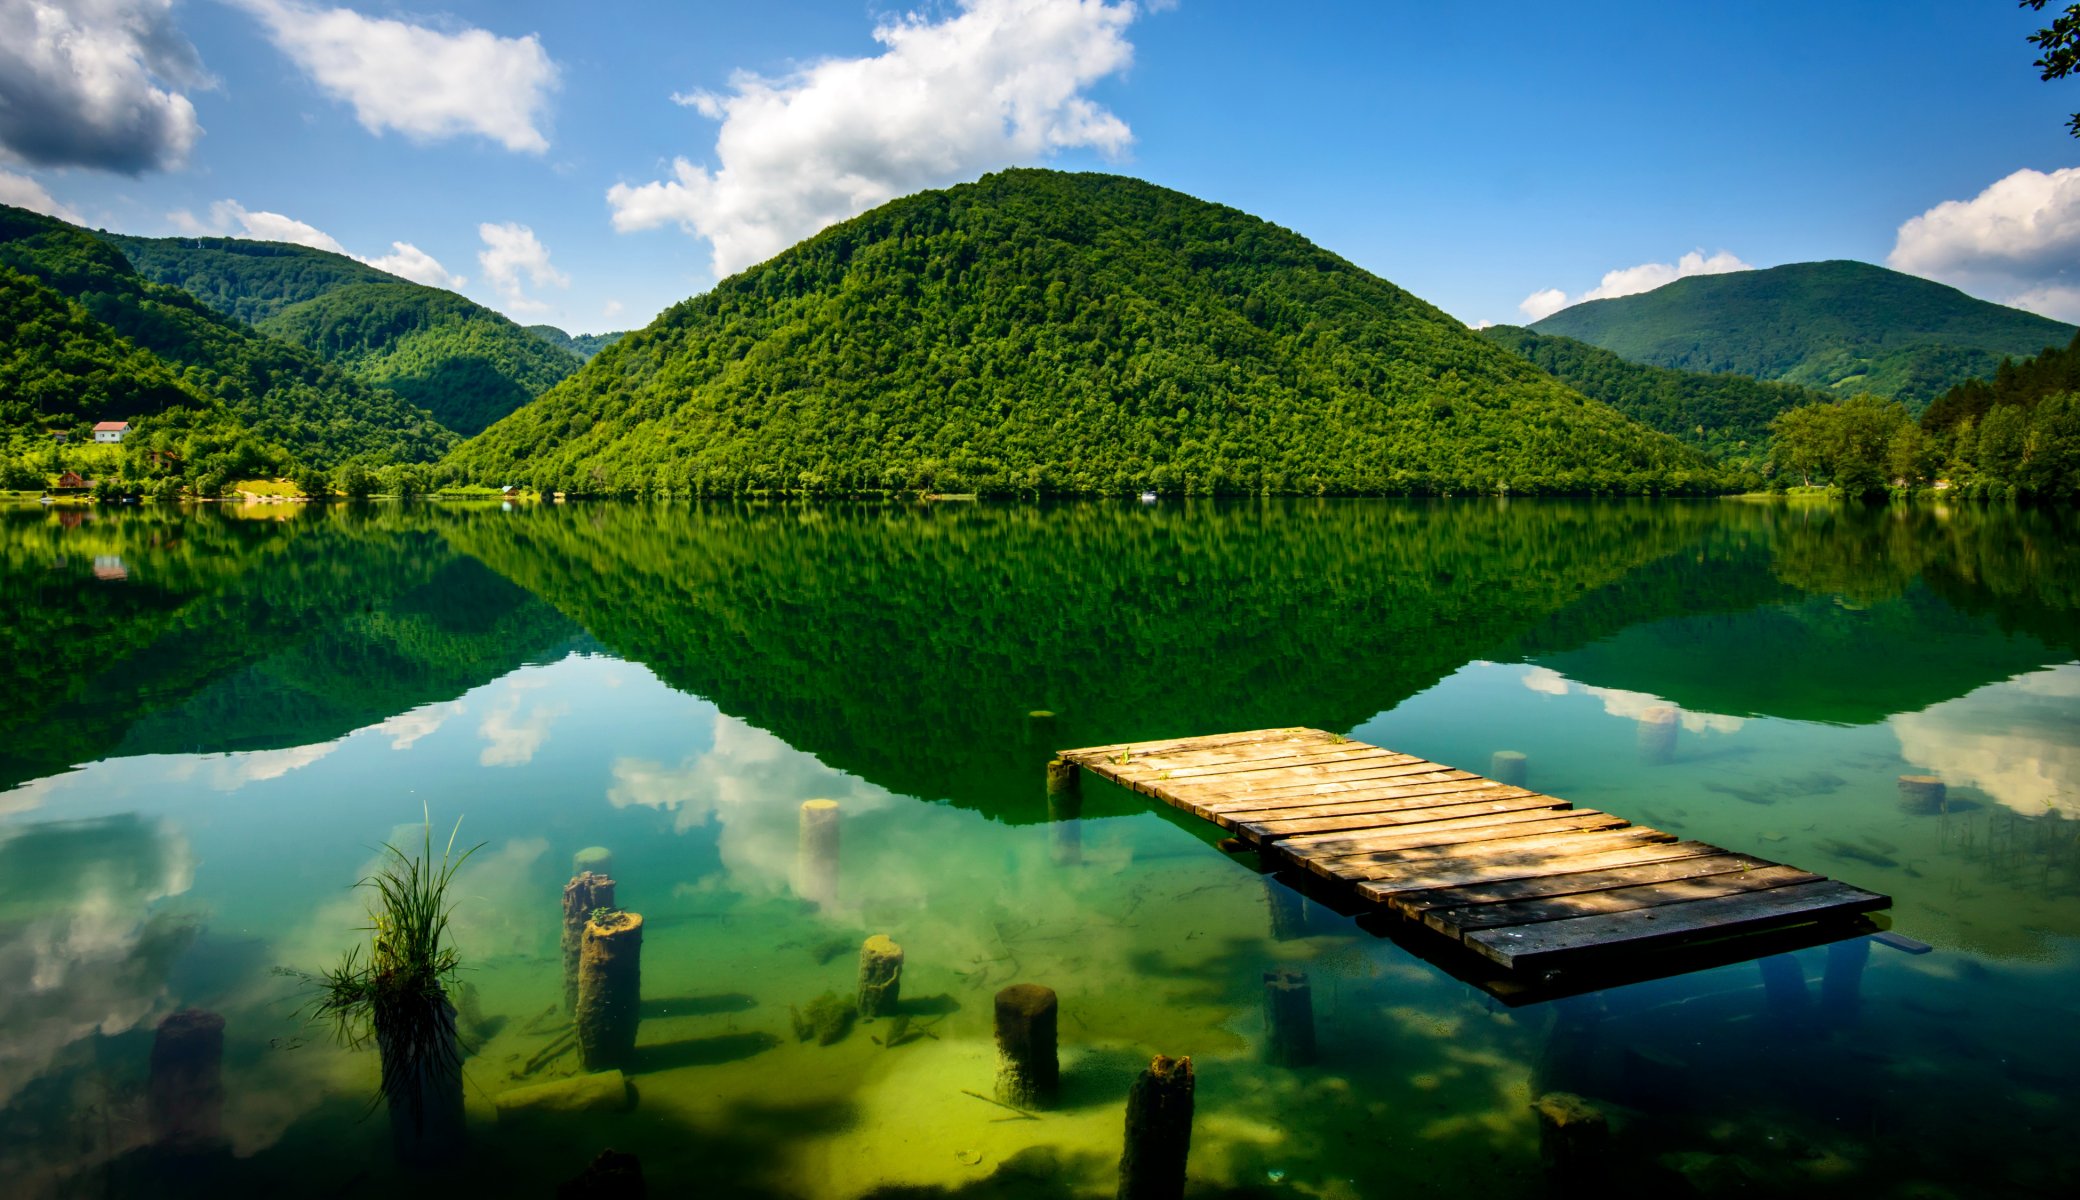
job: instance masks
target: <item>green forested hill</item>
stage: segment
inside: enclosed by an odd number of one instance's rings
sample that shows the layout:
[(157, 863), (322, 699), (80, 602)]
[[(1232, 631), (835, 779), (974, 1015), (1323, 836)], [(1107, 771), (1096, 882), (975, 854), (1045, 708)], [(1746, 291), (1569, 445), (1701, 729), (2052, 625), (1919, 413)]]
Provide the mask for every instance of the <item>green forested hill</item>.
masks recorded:
[(187, 291), (220, 313), (255, 325), (291, 306), (351, 284), (398, 282), (398, 278), (346, 256), (301, 245), (221, 237), (185, 238), (147, 238), (103, 233), (98, 236), (120, 250), (143, 278)]
[(348, 284), (287, 307), (258, 323), (264, 332), (310, 348), (366, 382), (389, 389), (430, 411), (444, 426), (468, 437), (575, 372), (583, 361), (576, 353), (556, 348), (497, 313), (450, 292), (387, 278), (385, 282)]
[(1112, 492), (1150, 487), (1198, 492), (1400, 492), (1450, 489), (1637, 490), (1709, 486), (1715, 479), (1702, 456), (1561, 385), (1523, 360), (1487, 344), (1440, 310), (1283, 230), (1246, 214), (1128, 178), (1018, 169), (896, 201), (837, 226), (675, 308), (591, 360), (578, 374), (460, 448), (447, 463), (466, 478), (583, 492), (877, 491)]
[(627, 335), (627, 331), (572, 335), (553, 325), (533, 325), (525, 327), (526, 331), (552, 345), (577, 355), (582, 359), (588, 360)]
[(2075, 328), (2028, 312), (1989, 303), (1932, 281), (1859, 262), (1829, 261), (1680, 279), (1651, 292), (1578, 304), (1532, 324), (1535, 333), (1569, 337), (1601, 347), (1636, 362), (1707, 373), (1730, 372), (1828, 390), (1842, 396), (1867, 392), (1897, 398), (1916, 411), (1963, 378), (1991, 377), (2003, 358), (2030, 355), (2073, 338)]
[(1705, 374), (1633, 363), (1614, 353), (1571, 338), (1543, 335), (1518, 326), (1493, 326), (1479, 331), (1482, 337), (1530, 360), (1565, 384), (1635, 420), (1730, 462), (1755, 463), (1767, 457), (1771, 420), (1781, 412), (1801, 404), (1829, 401), (1828, 394), (1790, 384), (1766, 382), (1735, 373)]
[[(83, 229), (22, 209), (0, 206), (0, 264), (71, 302), (60, 319), (50, 298), (15, 285), (41, 317), (31, 329), (0, 330), (6, 354), (59, 364), (40, 373), (46, 387), (71, 388), (73, 407), (59, 420), (46, 413), (31, 420), (37, 428), (61, 427), (79, 420), (124, 419), (148, 414), (108, 409), (107, 404), (136, 402), (163, 412), (174, 399), (162, 380), (178, 376), (180, 391), (215, 402), (256, 438), (285, 447), (309, 465), (326, 466), (356, 457), (385, 461), (423, 461), (442, 454), (456, 439), (428, 414), (388, 391), (361, 384), (302, 348), (273, 339), (213, 312), (185, 291), (142, 279), (119, 252)], [(162, 374), (137, 352), (164, 366)]]

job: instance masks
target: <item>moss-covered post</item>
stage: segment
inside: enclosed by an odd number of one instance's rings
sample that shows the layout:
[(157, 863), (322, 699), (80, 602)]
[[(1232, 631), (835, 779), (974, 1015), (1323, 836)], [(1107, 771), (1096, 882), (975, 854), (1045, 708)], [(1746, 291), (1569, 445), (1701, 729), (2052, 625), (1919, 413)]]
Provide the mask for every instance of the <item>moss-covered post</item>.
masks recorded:
[(812, 799), (800, 805), (796, 891), (801, 898), (823, 905), (835, 902), (838, 891), (840, 840), (840, 810), (837, 802), (829, 799)]
[(1195, 1079), (1190, 1057), (1173, 1058), (1158, 1055), (1130, 1086), (1126, 1111), (1124, 1145), (1119, 1172), (1117, 1200), (1179, 1200), (1183, 1197), (1193, 1115)]
[(630, 1067), (640, 1015), (640, 959), (643, 921), (639, 914), (618, 911), (601, 913), (585, 925), (581, 956), (576, 1022), (581, 1058), (586, 1072)]
[(1047, 802), (1054, 862), (1062, 867), (1081, 863), (1081, 815), (1082, 811), (1081, 768), (1075, 763), (1056, 757), (1047, 764)]
[(1309, 1065), (1316, 1059), (1316, 1044), (1311, 999), (1311, 985), (1305, 972), (1297, 968), (1279, 968), (1263, 974), (1267, 1036), (1266, 1057), (1274, 1066), (1297, 1067)]
[(219, 1014), (186, 1008), (165, 1018), (157, 1028), (149, 1062), (148, 1107), (153, 1136), (160, 1144), (183, 1149), (201, 1148), (222, 1141), (221, 1121), (224, 1097), (221, 1072), (225, 1020)]
[(573, 857), (573, 874), (577, 875), (589, 872), (601, 876), (610, 876), (613, 871), (613, 860), (611, 851), (606, 847), (592, 846), (577, 851)]
[(860, 952), (857, 1007), (860, 1017), (867, 1019), (893, 1014), (900, 999), (900, 982), (904, 958), (902, 948), (886, 935), (878, 934), (866, 939)]
[(1014, 984), (996, 993), (994, 1004), (995, 1035), (999, 1056), (996, 1095), (1001, 1102), (1020, 1108), (1047, 1108), (1054, 1103), (1060, 1087), (1057, 1036), (1058, 1001), (1054, 990), (1035, 984)]
[(1307, 936), (1307, 911), (1304, 898), (1298, 891), (1279, 881), (1274, 875), (1268, 874), (1261, 876), (1269, 910), (1271, 936), (1274, 940), (1285, 941)]
[(1665, 764), (1675, 759), (1680, 713), (1676, 706), (1658, 705), (1648, 709), (1640, 715), (1638, 729), (1638, 747), (1641, 761), (1651, 764)]
[(1602, 1110), (1578, 1095), (1555, 1091), (1541, 1096), (1533, 1106), (1539, 1123), (1541, 1159), (1551, 1188), (1561, 1196), (1591, 1195), (1607, 1169), (1609, 1136), (1608, 1121)]
[(1939, 777), (1932, 775), (1900, 775), (1898, 781), (1899, 797), (1898, 802), (1901, 810), (1914, 815), (1931, 815), (1943, 812), (1947, 807), (1947, 786)]
[(1490, 777), (1496, 782), (1515, 787), (1526, 787), (1528, 776), (1528, 756), (1522, 752), (1514, 750), (1501, 750), (1491, 756)]
[(561, 943), (564, 972), (564, 1005), (567, 1012), (576, 1013), (579, 985), (579, 967), (585, 928), (594, 910), (615, 908), (615, 881), (602, 874), (583, 872), (568, 882), (563, 893), (563, 925)]
[(1822, 1019), (1829, 1025), (1842, 1026), (1852, 1022), (1860, 1006), (1860, 982), (1870, 955), (1870, 938), (1859, 936), (1829, 945), (1821, 989), (1820, 1007)]

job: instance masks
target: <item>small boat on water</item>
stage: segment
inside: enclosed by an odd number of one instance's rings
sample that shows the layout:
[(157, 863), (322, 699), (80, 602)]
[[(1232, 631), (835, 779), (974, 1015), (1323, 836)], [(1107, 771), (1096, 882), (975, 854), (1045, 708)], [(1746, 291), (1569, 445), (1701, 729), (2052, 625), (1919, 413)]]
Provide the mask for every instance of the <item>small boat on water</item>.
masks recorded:
[(1142, 503), (1146, 504), (1151, 503), (1155, 503), (1157, 499), (1157, 494), (1153, 491), (1144, 491), (1139, 498)]

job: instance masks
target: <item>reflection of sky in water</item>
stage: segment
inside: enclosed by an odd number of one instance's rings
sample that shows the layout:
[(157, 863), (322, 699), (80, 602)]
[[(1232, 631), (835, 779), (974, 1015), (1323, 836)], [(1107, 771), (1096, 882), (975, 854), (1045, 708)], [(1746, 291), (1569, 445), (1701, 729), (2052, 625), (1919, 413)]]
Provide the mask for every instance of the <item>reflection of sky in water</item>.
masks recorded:
[(2053, 810), (2066, 817), (2080, 817), (2080, 665), (2068, 664), (1989, 686), (1916, 713), (1895, 715), (1890, 721), (1906, 759), (1954, 787), (1976, 787), (2018, 813), (2037, 817)]

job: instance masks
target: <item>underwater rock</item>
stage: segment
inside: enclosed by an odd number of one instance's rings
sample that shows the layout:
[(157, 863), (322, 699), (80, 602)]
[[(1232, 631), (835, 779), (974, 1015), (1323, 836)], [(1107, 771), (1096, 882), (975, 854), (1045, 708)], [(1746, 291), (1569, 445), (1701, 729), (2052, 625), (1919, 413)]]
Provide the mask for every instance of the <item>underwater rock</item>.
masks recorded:
[(849, 1033), (858, 1011), (853, 1002), (842, 998), (833, 992), (826, 992), (813, 999), (802, 1009), (790, 1008), (792, 1026), (798, 1041), (814, 1040), (817, 1044), (827, 1046), (842, 1040)]
[(1641, 714), (1638, 727), (1638, 747), (1641, 761), (1651, 764), (1665, 764), (1675, 757), (1679, 726), (1680, 711), (1675, 706), (1659, 705), (1650, 708)]
[(1525, 787), (1528, 776), (1528, 758), (1523, 752), (1512, 750), (1501, 750), (1491, 756), (1490, 778), (1499, 783), (1517, 787)]
[(149, 1062), (148, 1107), (154, 1139), (160, 1144), (180, 1148), (202, 1148), (222, 1141), (221, 1123), (224, 1095), (221, 1074), (225, 1022), (221, 1014), (186, 1008), (164, 1018), (156, 1032)]
[(1579, 1095), (1555, 1091), (1541, 1096), (1533, 1105), (1540, 1126), (1540, 1155), (1550, 1183), (1564, 1195), (1589, 1191), (1607, 1168), (1609, 1137), (1608, 1119), (1602, 1110)]
[(1266, 874), (1263, 879), (1270, 917), (1270, 931), (1274, 940), (1285, 941), (1307, 936), (1307, 911), (1304, 899), (1298, 891), (1280, 882), (1274, 876)]
[(612, 874), (613, 861), (611, 851), (602, 846), (592, 846), (577, 851), (573, 857), (573, 875), (589, 873), (604, 877)]
[(640, 960), (643, 920), (639, 914), (616, 911), (599, 913), (585, 924), (580, 963), (576, 1021), (582, 1061), (587, 1072), (630, 1065), (640, 1014)]
[(999, 1054), (996, 1094), (998, 1101), (1019, 1108), (1044, 1108), (1053, 1105), (1059, 1090), (1059, 1068), (1057, 1038), (1058, 1001), (1054, 990), (1037, 984), (1014, 984), (999, 991), (994, 998), (995, 1037)]
[(838, 894), (840, 838), (840, 808), (835, 800), (813, 799), (802, 803), (799, 812), (799, 835), (796, 891), (801, 898), (824, 906), (834, 902)]
[(638, 1157), (633, 1154), (608, 1149), (603, 1151), (577, 1176), (558, 1185), (555, 1200), (646, 1200), (647, 1187)]
[(1311, 985), (1305, 972), (1297, 968), (1280, 968), (1263, 974), (1267, 1033), (1266, 1058), (1273, 1066), (1298, 1067), (1312, 1064), (1316, 1056), (1316, 1044), (1311, 1002)]
[(878, 934), (865, 939), (860, 952), (857, 1008), (860, 1016), (870, 1019), (893, 1012), (900, 1000), (900, 982), (904, 959), (901, 947), (886, 935)]
[(1119, 1170), (1117, 1200), (1179, 1200), (1183, 1197), (1194, 1107), (1195, 1077), (1191, 1059), (1157, 1056), (1129, 1088), (1126, 1110), (1124, 1144)]
[(579, 979), (579, 964), (585, 927), (594, 911), (615, 908), (615, 881), (604, 874), (585, 872), (574, 877), (566, 886), (563, 893), (563, 929), (561, 943), (564, 965), (564, 1011), (576, 1013)]
[(1947, 805), (1947, 786), (1939, 777), (1931, 775), (1901, 775), (1898, 779), (1899, 798), (1898, 802), (1900, 810), (1915, 815), (1933, 815), (1943, 812)]
[(617, 1069), (508, 1090), (493, 1097), (493, 1103), (500, 1123), (534, 1117), (549, 1117), (588, 1112), (620, 1112), (631, 1107), (631, 1090), (623, 1073)]

